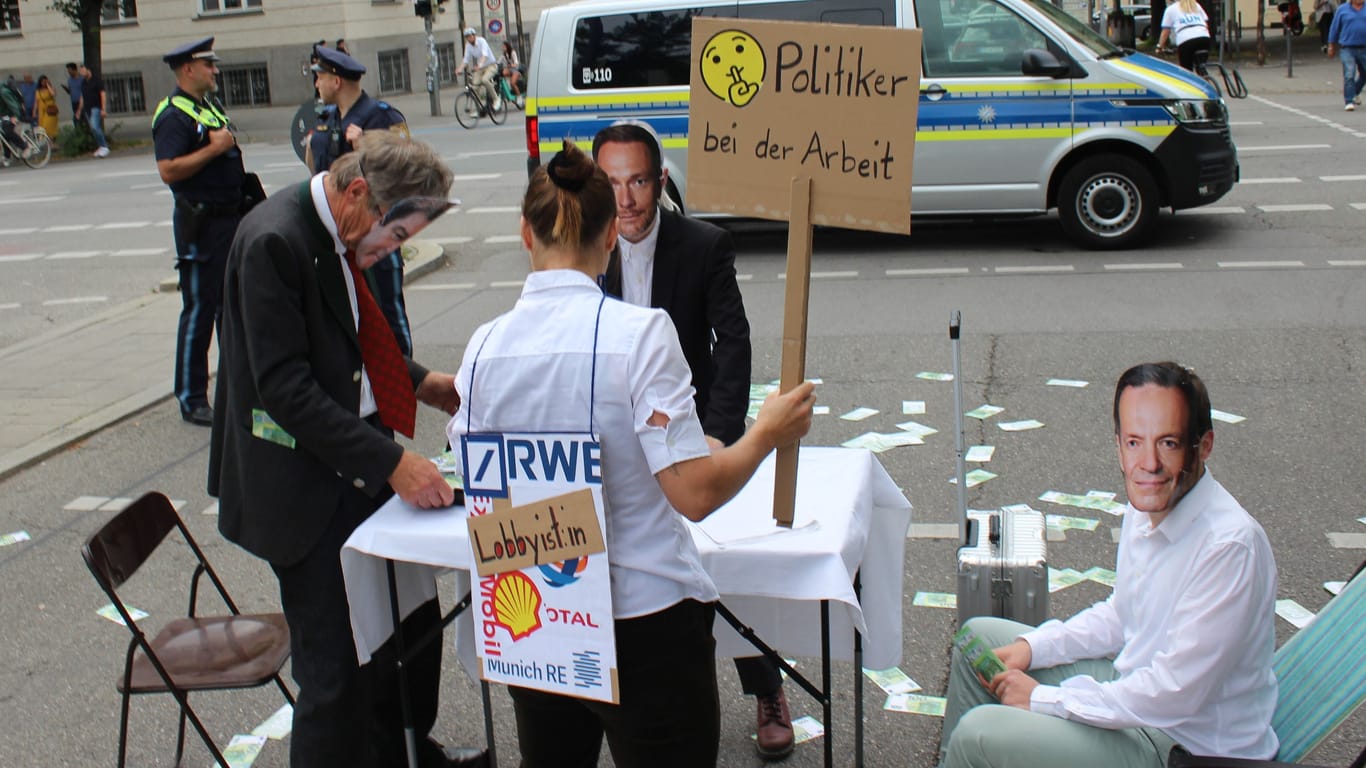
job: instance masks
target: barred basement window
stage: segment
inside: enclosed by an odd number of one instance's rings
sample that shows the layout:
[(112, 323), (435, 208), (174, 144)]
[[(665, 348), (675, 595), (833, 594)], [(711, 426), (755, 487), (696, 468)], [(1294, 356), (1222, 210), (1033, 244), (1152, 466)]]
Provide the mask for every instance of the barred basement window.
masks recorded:
[(265, 63), (220, 67), (218, 95), (226, 107), (238, 107), (267, 106), (271, 103), (268, 70)]
[(388, 51), (382, 51), (378, 53), (379, 69), (379, 88), (381, 94), (402, 93), (411, 92), (411, 84), (408, 53), (407, 48)]
[(136, 113), (145, 113), (147, 109), (142, 73), (106, 74), (104, 80), (109, 114)]
[(454, 71), (457, 65), (455, 42), (448, 42), (437, 45), (438, 73), (438, 81), (440, 85), (452, 85), (455, 81)]
[(12, 32), (16, 33), (20, 31), (21, 27), (19, 0), (0, 0), (0, 33), (7, 32)]

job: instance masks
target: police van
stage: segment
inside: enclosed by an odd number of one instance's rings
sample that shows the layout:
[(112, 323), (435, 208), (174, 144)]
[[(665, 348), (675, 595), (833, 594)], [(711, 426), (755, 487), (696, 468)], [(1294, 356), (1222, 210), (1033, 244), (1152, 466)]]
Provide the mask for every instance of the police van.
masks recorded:
[(923, 50), (911, 204), (915, 217), (991, 217), (1041, 215), (1056, 207), (1064, 230), (1080, 246), (1096, 249), (1128, 248), (1140, 244), (1155, 228), (1159, 208), (1185, 209), (1213, 203), (1238, 181), (1239, 168), (1224, 101), (1205, 82), (1173, 64), (1114, 45), (1047, 0), (691, 0), (588, 0), (543, 11), (530, 58), (526, 128), (529, 171), (555, 152), (566, 137), (586, 147), (598, 130), (624, 117), (648, 121), (664, 142), (670, 195), (686, 208), (691, 19), (695, 16), (897, 26), (922, 30)]

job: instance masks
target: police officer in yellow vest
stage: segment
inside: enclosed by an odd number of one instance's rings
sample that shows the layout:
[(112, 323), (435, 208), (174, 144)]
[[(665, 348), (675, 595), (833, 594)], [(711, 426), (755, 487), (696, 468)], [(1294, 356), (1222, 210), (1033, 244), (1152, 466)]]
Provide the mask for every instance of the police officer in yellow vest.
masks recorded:
[(157, 106), (153, 119), (153, 134), (158, 171), (162, 180), (169, 185), (174, 199), (173, 228), (182, 305), (176, 354), (174, 388), (184, 421), (210, 427), (213, 415), (207, 399), (208, 353), (211, 338), (220, 312), (226, 256), (242, 213), (245, 173), (241, 154), (223, 108), (208, 98), (217, 88), (217, 57), (213, 50), (213, 36), (178, 47), (162, 58), (176, 74), (177, 89)]

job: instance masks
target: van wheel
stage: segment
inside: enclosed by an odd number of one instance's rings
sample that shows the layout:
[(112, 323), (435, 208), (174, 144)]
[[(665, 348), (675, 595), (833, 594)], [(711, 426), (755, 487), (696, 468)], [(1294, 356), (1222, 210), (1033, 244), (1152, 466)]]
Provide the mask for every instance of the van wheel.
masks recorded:
[(1076, 242), (1086, 248), (1096, 250), (1126, 249), (1136, 246), (1150, 234), (1156, 219), (1158, 203), (1157, 186), (1151, 173), (1135, 160), (1119, 155), (1099, 155), (1082, 160), (1071, 168), (1063, 178), (1059, 188), (1058, 211), (1064, 231)]

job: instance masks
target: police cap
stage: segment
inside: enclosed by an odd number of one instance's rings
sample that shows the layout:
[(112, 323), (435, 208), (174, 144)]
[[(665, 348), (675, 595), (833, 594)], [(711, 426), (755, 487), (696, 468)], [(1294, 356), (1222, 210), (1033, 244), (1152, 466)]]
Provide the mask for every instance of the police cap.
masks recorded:
[(200, 40), (182, 45), (162, 57), (164, 61), (174, 69), (187, 62), (198, 59), (202, 59), (214, 62), (221, 60), (213, 50), (214, 37), (207, 37)]
[(310, 67), (313, 71), (337, 75), (348, 80), (359, 80), (366, 71), (366, 67), (349, 55), (331, 48), (320, 47), (315, 51), (319, 60)]

